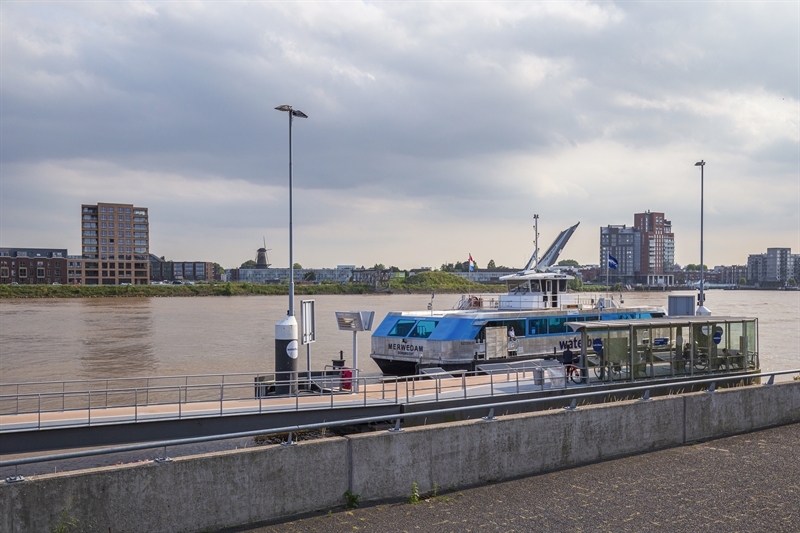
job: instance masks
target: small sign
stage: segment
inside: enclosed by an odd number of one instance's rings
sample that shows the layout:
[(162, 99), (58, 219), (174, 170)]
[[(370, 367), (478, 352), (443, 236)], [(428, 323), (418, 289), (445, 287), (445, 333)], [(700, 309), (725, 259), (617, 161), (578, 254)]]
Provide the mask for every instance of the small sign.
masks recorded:
[(595, 352), (602, 351), (603, 349), (603, 343), (601, 338), (595, 338), (592, 343), (592, 347)]
[(301, 338), (300, 336), (301, 344), (306, 345), (315, 342), (315, 300), (301, 300)]
[(292, 359), (297, 359), (298, 355), (298, 344), (297, 340), (292, 340), (287, 346), (286, 351), (288, 356)]
[(722, 328), (717, 328), (713, 336), (713, 342), (717, 345), (721, 344), (722, 336)]
[(653, 343), (654, 346), (666, 346), (668, 343), (668, 339), (666, 338), (654, 338)]

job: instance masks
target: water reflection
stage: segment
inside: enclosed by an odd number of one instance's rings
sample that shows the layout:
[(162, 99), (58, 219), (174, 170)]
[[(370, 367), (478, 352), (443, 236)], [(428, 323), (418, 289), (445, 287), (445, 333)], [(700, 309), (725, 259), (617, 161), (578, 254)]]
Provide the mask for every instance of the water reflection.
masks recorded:
[(152, 336), (153, 331), (153, 316), (150, 298), (127, 298), (123, 299), (82, 299), (82, 307), (83, 329), (79, 338), (82, 345), (80, 356), (82, 378), (126, 377), (132, 375), (148, 375), (156, 373), (158, 366), (155, 354)]

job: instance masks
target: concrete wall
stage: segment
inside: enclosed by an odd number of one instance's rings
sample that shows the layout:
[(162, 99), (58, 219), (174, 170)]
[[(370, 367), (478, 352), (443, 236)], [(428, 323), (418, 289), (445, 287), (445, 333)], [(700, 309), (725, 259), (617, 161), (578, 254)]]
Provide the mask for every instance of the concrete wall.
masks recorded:
[(0, 483), (0, 532), (49, 532), (57, 524), (64, 506), (71, 505), (68, 515), (100, 531), (126, 532), (191, 531), (211, 530), (343, 505), (345, 489), (368, 499), (407, 498), (415, 481), (421, 492), (472, 485), (493, 480), (538, 473), (775, 425), (800, 421), (800, 381), (773, 385), (721, 390), (713, 394), (699, 393), (584, 407), (574, 411), (557, 410), (500, 417), (492, 421), (472, 420), (443, 425), (409, 428), (399, 433), (380, 432), (306, 442), (290, 447), (272, 446), (175, 459), (171, 462), (101, 468), (86, 471), (39, 476), (16, 484)]

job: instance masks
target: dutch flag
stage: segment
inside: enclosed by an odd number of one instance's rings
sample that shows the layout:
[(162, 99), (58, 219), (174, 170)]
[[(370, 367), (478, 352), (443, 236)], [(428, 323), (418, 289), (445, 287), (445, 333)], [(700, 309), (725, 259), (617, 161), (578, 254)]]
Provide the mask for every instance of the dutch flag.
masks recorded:
[(609, 254), (608, 257), (608, 268), (611, 269), (617, 269), (618, 267), (618, 262), (614, 257)]
[(474, 261), (470, 252), (469, 257), (469, 271), (474, 271)]

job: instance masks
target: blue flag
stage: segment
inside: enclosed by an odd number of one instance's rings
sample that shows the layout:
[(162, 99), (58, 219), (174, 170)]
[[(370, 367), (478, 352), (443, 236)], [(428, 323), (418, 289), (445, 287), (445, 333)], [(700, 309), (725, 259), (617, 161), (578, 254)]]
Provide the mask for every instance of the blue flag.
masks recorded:
[(608, 268), (613, 269), (617, 269), (618, 267), (618, 262), (614, 257), (609, 254), (608, 257)]

